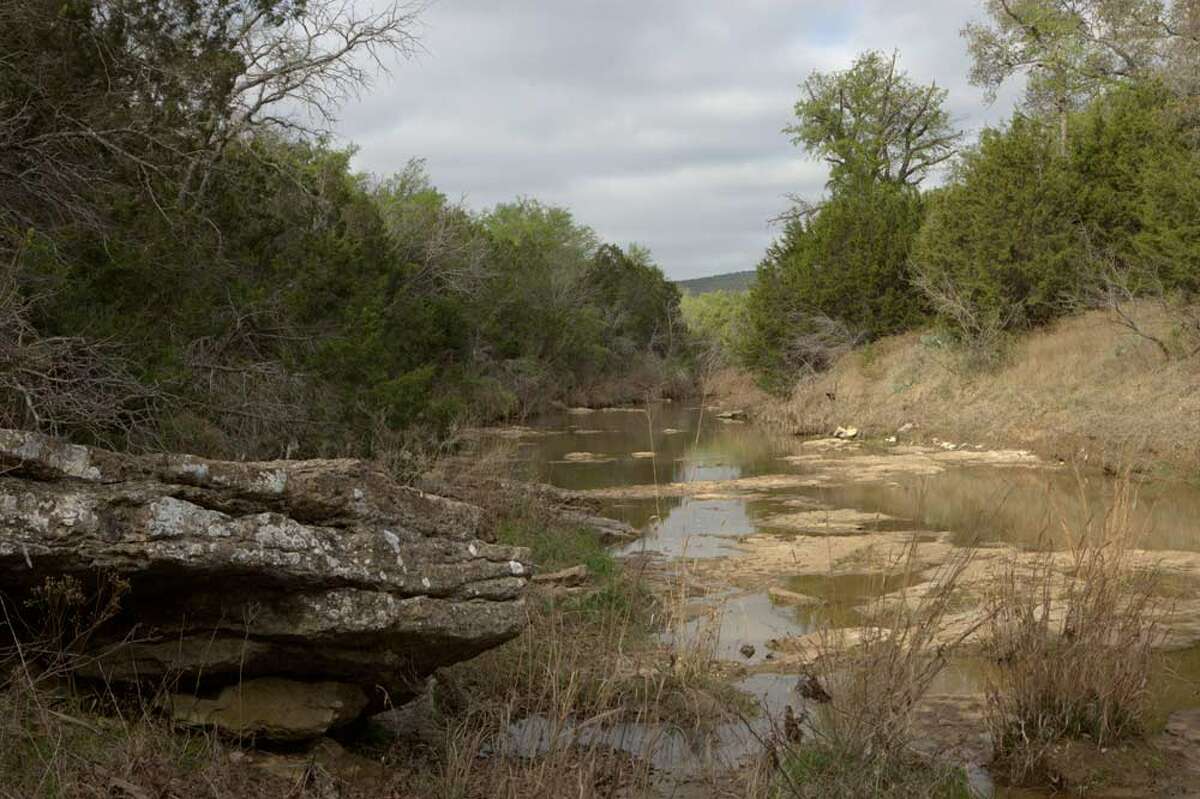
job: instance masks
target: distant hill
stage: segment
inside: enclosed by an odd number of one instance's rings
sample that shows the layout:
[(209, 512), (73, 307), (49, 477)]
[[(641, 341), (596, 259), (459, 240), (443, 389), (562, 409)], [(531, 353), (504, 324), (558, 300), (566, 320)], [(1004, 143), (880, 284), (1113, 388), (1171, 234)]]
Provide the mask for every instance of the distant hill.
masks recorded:
[(701, 294), (716, 291), (728, 291), (735, 292), (748, 290), (755, 279), (756, 273), (753, 269), (749, 271), (735, 272), (688, 280), (676, 281), (676, 284), (682, 292), (692, 294)]

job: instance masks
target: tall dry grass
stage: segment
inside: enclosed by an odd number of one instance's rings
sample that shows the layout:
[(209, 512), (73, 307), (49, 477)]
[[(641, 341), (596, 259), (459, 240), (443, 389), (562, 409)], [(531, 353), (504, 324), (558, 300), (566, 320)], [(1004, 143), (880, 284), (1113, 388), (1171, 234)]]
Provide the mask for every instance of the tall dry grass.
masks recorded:
[(1007, 567), (989, 601), (991, 608), (986, 650), (997, 666), (991, 673), (987, 689), (987, 717), (999, 763), (1015, 783), (1035, 778), (1050, 750), (1063, 740), (1084, 740), (1102, 748), (1143, 733), (1149, 705), (1149, 679), (1156, 649), (1162, 638), (1163, 601), (1159, 594), (1159, 574), (1155, 569), (1141, 566), (1131, 558), (1141, 533), (1133, 521), (1137, 498), (1135, 485), (1127, 477), (1121, 480), (1105, 513), (1076, 529), (1064, 529), (1069, 547), (1065, 554), (1049, 552), (1032, 561), (1015, 561)]

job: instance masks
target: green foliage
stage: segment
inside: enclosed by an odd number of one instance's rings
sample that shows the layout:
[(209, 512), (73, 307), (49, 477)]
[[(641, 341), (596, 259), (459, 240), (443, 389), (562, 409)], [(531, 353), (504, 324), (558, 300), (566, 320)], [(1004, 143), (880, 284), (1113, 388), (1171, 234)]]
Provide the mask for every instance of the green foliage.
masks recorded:
[(587, 283), (600, 307), (605, 309), (605, 338), (612, 343), (615, 356), (625, 358), (639, 351), (651, 351), (665, 356), (675, 350), (682, 332), (679, 328), (681, 294), (675, 284), (666, 280), (660, 268), (653, 264), (649, 251), (635, 245), (626, 252), (611, 244), (600, 247), (593, 259), (587, 274)]
[(924, 319), (924, 304), (906, 276), (909, 252), (922, 220), (924, 202), (914, 189), (889, 183), (859, 185), (836, 193), (810, 220), (792, 220), (759, 267), (758, 280), (749, 295), (747, 313), (748, 330), (740, 348), (744, 362), (765, 374), (784, 375), (800, 367), (825, 368), (823, 352), (840, 344), (872, 339), (908, 328)]
[(616, 570), (616, 563), (613, 557), (601, 543), (595, 533), (584, 529), (561, 529), (550, 527), (534, 518), (516, 517), (503, 520), (498, 526), (497, 543), (530, 548), (535, 567), (541, 572), (551, 572), (579, 565), (586, 565), (591, 573), (604, 577), (612, 575)]
[(350, 152), (261, 135), (225, 151), (223, 168), (213, 174), (201, 206), (164, 215), (150, 205), (114, 203), (107, 215), (116, 224), (101, 233), (87, 225), (65, 226), (29, 239), (19, 258), (25, 288), (49, 296), (39, 307), (38, 330), (44, 334), (100, 337), (123, 344), (142, 380), (163, 387), (172, 397), (161, 424), (141, 434), (203, 454), (268, 457), (283, 453), (371, 453), (379, 431), (422, 428), (438, 438), (461, 419), (526, 412), (562, 396), (583, 381), (621, 370), (631, 355), (665, 358), (679, 346), (678, 293), (643, 251), (603, 247), (565, 211), (524, 199), (478, 217), (446, 201), (416, 162), (392, 177), (378, 182), (350, 172)]
[(952, 283), (965, 303), (987, 315), (1009, 319), (1017, 315), (1031, 322), (1043, 322), (1057, 315), (1062, 299), (1078, 280), (1078, 252), (1072, 252), (1072, 194), (1074, 185), (1064, 163), (1054, 153), (1053, 130), (1045, 123), (1018, 115), (1006, 130), (985, 130), (977, 147), (965, 153), (950, 185), (932, 194), (927, 220), (914, 244), (913, 263), (924, 279), (935, 285)]
[(987, 88), (993, 97), (1001, 84), (1015, 73), (1027, 73), (1027, 108), (1056, 116), (1060, 152), (1065, 152), (1069, 129), (1067, 113), (1085, 105), (1109, 88), (1131, 79), (1143, 80), (1184, 66), (1173, 51), (1194, 48), (1195, 11), (1186, 0), (985, 0), (990, 24), (970, 23), (963, 30), (972, 59), (971, 82)]
[(1200, 194), (1200, 160), (1177, 121), (1172, 96), (1160, 86), (1150, 85), (1119, 87), (1072, 118), (1073, 135), (1065, 156), (1059, 155), (1053, 122), (1017, 114), (1006, 128), (984, 131), (978, 146), (965, 153), (950, 184), (932, 195), (928, 217), (913, 250), (913, 266), (921, 282), (939, 298), (939, 309), (961, 329), (974, 317), (981, 327), (1006, 328), (1044, 324), (1076, 306), (1082, 290), (1107, 263), (1120, 270), (1152, 271), (1167, 290), (1195, 291), (1200, 274), (1200, 237), (1194, 214)]
[[(368, 78), (352, 57), (354, 50), (405, 49), (411, 17), (395, 8), (366, 20), (320, 0), (115, 0), (111, 2), (38, 0), (0, 5), (0, 106), (13, 112), (0, 119), (0, 280), (0, 331), (21, 330), (24, 360), (54, 361), (42, 339), (72, 355), (70, 380), (57, 373), (53, 402), (34, 397), (14, 367), (0, 357), (0, 425), (27, 426), (130, 446), (168, 446), (232, 457), (368, 453), (444, 436), (459, 420), (528, 412), (637, 363), (674, 358), (687, 342), (678, 320), (678, 292), (644, 250), (604, 245), (566, 211), (525, 198), (478, 215), (447, 201), (417, 161), (382, 181), (352, 172), (351, 156), (270, 109), (273, 103), (329, 103)], [(120, 409), (97, 418), (98, 406)]]
[(725, 362), (732, 362), (743, 348), (743, 338), (745, 334), (748, 293), (744, 292), (734, 292), (718, 290), (700, 294), (687, 294), (683, 296), (680, 305), (681, 316), (688, 331), (701, 345)]
[(945, 105), (946, 92), (935, 85), (919, 86), (897, 69), (897, 58), (870, 51), (860, 55), (848, 71), (812, 74), (804, 84), (804, 97), (795, 107), (797, 123), (786, 129), (795, 143), (830, 164), (830, 198), (820, 205), (795, 208), (780, 238), (770, 246), (748, 299), (745, 331), (739, 346), (742, 363), (757, 371), (768, 389), (785, 389), (796, 370), (822, 370), (851, 345), (905, 329), (925, 319), (925, 304), (906, 276), (909, 253), (924, 216), (924, 201), (917, 187), (930, 171), (953, 155), (960, 134), (951, 129)]
[(969, 799), (975, 795), (963, 768), (924, 761), (914, 755), (902, 762), (867, 762), (824, 741), (817, 740), (787, 749), (782, 758), (781, 771), (775, 795), (782, 799), (836, 799), (866, 796), (881, 797), (922, 797), (926, 799)]
[(948, 113), (943, 106), (947, 92), (934, 84), (919, 87), (897, 68), (897, 57), (870, 50), (860, 55), (848, 71), (833, 73), (814, 72), (803, 85), (805, 96), (795, 107), (796, 123), (786, 129), (795, 143), (831, 165), (830, 185), (840, 187), (856, 184), (893, 183), (916, 186), (932, 168), (951, 157), (960, 134), (952, 130)]

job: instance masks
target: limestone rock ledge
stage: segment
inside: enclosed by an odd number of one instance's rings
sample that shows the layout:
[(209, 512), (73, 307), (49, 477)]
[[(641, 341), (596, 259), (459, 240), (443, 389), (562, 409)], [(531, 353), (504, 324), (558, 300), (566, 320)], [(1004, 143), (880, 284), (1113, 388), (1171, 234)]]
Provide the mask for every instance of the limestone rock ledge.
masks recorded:
[[(517, 635), (525, 621), (523, 594), (532, 570), (528, 550), (478, 541), (481, 512), (474, 506), (401, 486), (369, 463), (348, 459), (246, 463), (214, 461), (186, 455), (131, 456), (70, 444), (33, 433), (0, 429), (0, 593), (17, 609), (49, 579), (71, 575), (86, 585), (115, 576), (129, 583), (118, 615), (92, 636), (83, 676), (123, 683), (156, 683), (203, 700), (205, 712), (219, 705), (231, 686), (270, 677), (271, 700), (282, 707), (287, 685), (303, 704), (301, 685), (313, 684), (316, 695), (363, 696), (363, 702), (343, 702), (329, 723), (412, 698), (435, 669), (476, 655)], [(267, 718), (255, 722), (270, 737), (292, 737)], [(321, 724), (310, 724), (304, 734), (319, 734)], [(329, 683), (353, 687), (338, 694)]]

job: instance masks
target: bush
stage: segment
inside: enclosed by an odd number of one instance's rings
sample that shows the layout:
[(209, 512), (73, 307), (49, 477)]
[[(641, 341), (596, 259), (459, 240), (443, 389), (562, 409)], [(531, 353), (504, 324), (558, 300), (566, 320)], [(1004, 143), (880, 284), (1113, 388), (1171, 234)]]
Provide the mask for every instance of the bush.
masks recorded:
[[(907, 270), (910, 248), (923, 219), (924, 201), (915, 189), (887, 184), (856, 186), (839, 191), (808, 220), (792, 219), (761, 265), (747, 303), (747, 330), (741, 350), (744, 363), (773, 379), (783, 379), (801, 369), (824, 369), (831, 360), (823, 347), (813, 347), (815, 340), (832, 338), (835, 349), (860, 341), (871, 340), (910, 328), (925, 319), (925, 303), (908, 280)], [(843, 335), (829, 336), (837, 328)]]
[(1200, 156), (1190, 147), (1173, 111), (1174, 99), (1159, 86), (1147, 85), (1116, 88), (1073, 117), (1067, 155), (1057, 153), (1055, 125), (1046, 120), (1017, 114), (1005, 129), (984, 130), (978, 146), (962, 155), (948, 186), (931, 194), (929, 213), (913, 247), (912, 264), (916, 280), (941, 317), (974, 342), (1000, 331), (1044, 324), (1074, 309), (1082, 288), (1093, 280), (1100, 261), (1115, 261), (1121, 269), (1153, 267), (1166, 289), (1194, 290), (1200, 283), (1200, 230), (1194, 223), (1194, 200), (1200, 181)]

